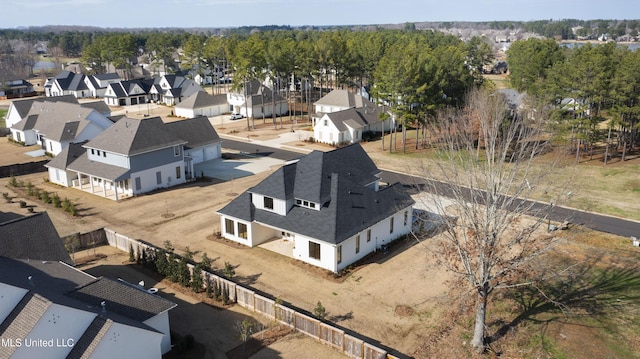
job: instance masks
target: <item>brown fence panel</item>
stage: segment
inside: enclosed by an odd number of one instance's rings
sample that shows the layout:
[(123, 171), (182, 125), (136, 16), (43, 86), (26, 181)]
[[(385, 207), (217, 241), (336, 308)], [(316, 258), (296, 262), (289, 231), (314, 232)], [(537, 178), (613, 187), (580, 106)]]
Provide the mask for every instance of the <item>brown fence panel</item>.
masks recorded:
[(256, 294), (254, 295), (255, 305), (255, 311), (261, 313), (271, 319), (275, 319), (275, 301)]
[(307, 316), (299, 313), (295, 313), (295, 329), (296, 329), (316, 339), (319, 339), (319, 329), (320, 321), (316, 319)]
[(324, 343), (332, 346), (342, 351), (343, 349), (344, 335), (344, 331), (323, 323), (320, 323), (320, 340)]
[(281, 323), (289, 326), (290, 327), (294, 327), (295, 319), (295, 311), (279, 304), (275, 304), (275, 313), (277, 320)]
[(345, 333), (344, 338), (344, 354), (352, 358), (363, 358), (363, 348), (364, 342), (361, 340), (351, 336)]
[(387, 352), (384, 350), (369, 344), (365, 342), (364, 345), (364, 358), (367, 359), (383, 359), (387, 358)]
[(254, 299), (255, 292), (239, 286), (236, 286), (237, 299), (237, 303), (242, 306), (255, 312)]

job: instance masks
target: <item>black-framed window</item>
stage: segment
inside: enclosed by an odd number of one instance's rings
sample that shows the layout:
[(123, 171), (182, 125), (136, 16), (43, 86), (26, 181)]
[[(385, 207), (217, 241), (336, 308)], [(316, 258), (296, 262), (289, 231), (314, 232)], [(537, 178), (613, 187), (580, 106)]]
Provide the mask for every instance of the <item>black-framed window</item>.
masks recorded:
[(357, 235), (356, 238), (356, 243), (355, 252), (356, 254), (359, 253), (360, 249), (360, 235)]
[(394, 229), (394, 217), (391, 217), (390, 220), (390, 232), (388, 233), (393, 233)]
[(264, 197), (263, 201), (263, 205), (265, 209), (268, 209), (273, 210), (274, 208), (274, 202), (273, 198), (269, 197)]
[(234, 221), (231, 219), (227, 219), (229, 218), (225, 219), (225, 232), (228, 234), (234, 235), (235, 234), (234, 227)]
[(310, 240), (309, 245), (309, 257), (318, 260), (322, 259), (321, 258), (320, 245), (319, 243), (311, 242)]
[(337, 262), (339, 265), (342, 261), (342, 247), (343, 246), (339, 245), (337, 247)]

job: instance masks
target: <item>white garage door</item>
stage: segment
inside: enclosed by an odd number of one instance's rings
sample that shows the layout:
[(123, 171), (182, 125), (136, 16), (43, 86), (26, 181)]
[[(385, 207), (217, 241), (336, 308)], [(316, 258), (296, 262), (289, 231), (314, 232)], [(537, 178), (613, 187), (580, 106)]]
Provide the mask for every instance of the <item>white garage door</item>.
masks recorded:
[(210, 146), (205, 148), (204, 160), (206, 161), (218, 158), (220, 157), (220, 146), (218, 145), (213, 145), (215, 146)]
[(189, 152), (189, 154), (193, 159), (193, 164), (195, 164), (200, 163), (204, 161), (203, 157), (203, 153), (202, 149), (197, 149)]

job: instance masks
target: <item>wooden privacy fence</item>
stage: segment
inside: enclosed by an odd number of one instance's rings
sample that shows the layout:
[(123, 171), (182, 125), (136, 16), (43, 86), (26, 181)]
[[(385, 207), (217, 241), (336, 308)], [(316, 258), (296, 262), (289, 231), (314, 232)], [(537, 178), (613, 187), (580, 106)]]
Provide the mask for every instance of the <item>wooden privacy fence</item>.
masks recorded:
[[(339, 351), (352, 358), (369, 359), (399, 359), (385, 350), (344, 332), (345, 331), (318, 320), (261, 295), (250, 289), (228, 280), (213, 273), (202, 271), (203, 277), (208, 277), (214, 283), (227, 288), (230, 300), (251, 311), (288, 326), (309, 336)], [(148, 243), (130, 238), (107, 228), (103, 228), (109, 245), (128, 252), (130, 247), (145, 250), (159, 251), (161, 249)], [(194, 266), (188, 263), (189, 269), (193, 272)]]

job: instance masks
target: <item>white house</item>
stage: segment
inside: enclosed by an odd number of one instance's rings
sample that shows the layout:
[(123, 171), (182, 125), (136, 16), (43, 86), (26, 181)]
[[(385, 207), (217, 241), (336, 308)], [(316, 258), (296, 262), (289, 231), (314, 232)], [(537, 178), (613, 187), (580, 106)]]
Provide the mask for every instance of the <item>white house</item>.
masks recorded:
[(240, 90), (227, 93), (227, 101), (231, 107), (233, 113), (245, 115), (247, 117), (259, 118), (266, 117), (272, 117), (274, 113), (278, 116), (289, 113), (288, 101), (281, 96), (262, 84), (256, 80), (248, 82)]
[[(38, 144), (46, 151), (55, 156), (61, 152), (70, 143), (90, 140), (112, 125), (111, 121), (105, 116), (92, 108), (72, 103), (52, 101), (33, 101), (29, 110), (22, 120), (11, 124), (10, 128), (13, 139), (26, 145)], [(13, 117), (10, 122), (14, 121)]]
[(87, 88), (89, 92), (91, 97), (98, 97), (102, 98), (105, 94), (109, 84), (120, 82), (121, 80), (120, 76), (116, 73), (108, 73), (105, 74), (88, 75), (84, 77), (84, 81)]
[(314, 120), (320, 119), (325, 114), (344, 110), (352, 108), (374, 107), (376, 105), (366, 98), (362, 96), (343, 89), (335, 89), (330, 92), (314, 103)]
[(283, 166), (257, 185), (243, 193), (216, 213), (220, 216), (221, 235), (225, 238), (251, 247), (275, 240), (283, 240), (290, 244), (289, 255), (296, 259), (334, 272), (338, 272), (410, 231), (411, 227), (412, 209), (414, 202), (399, 183), (381, 188), (378, 169), (359, 144), (355, 144), (328, 152), (315, 151), (303, 157), (298, 161)]
[[(350, 144), (362, 141), (363, 132), (379, 132), (388, 131), (393, 124), (393, 120), (386, 108), (381, 106), (369, 105), (369, 106), (357, 108), (352, 108), (335, 112), (325, 113), (319, 120), (315, 121), (313, 128), (315, 141), (323, 143), (334, 144)], [(388, 116), (390, 119), (382, 120), (382, 115)]]
[(153, 80), (136, 79), (138, 80), (121, 81), (108, 84), (104, 95), (104, 101), (107, 105), (114, 106), (124, 106), (142, 104), (149, 102), (149, 92), (153, 84)]
[(206, 117), (201, 117), (165, 124), (160, 117), (139, 120), (124, 117), (92, 140), (85, 143), (72, 144), (44, 166), (48, 168), (50, 182), (64, 186), (72, 187), (115, 200), (181, 184), (195, 177), (193, 165), (199, 161), (220, 157), (221, 151), (219, 137)]
[(198, 116), (205, 116), (210, 117), (217, 116), (231, 111), (230, 107), (227, 101), (227, 94), (221, 94), (213, 96), (204, 91), (199, 91), (194, 93), (175, 106), (175, 115), (179, 117), (192, 118)]
[(152, 100), (158, 102), (171, 106), (179, 103), (184, 99), (199, 91), (204, 91), (204, 89), (193, 80), (183, 77), (185, 76), (171, 75), (165, 75), (155, 79), (154, 84), (149, 91), (149, 94)]
[(102, 358), (111, 357), (159, 358), (171, 349), (170, 327), (168, 312), (177, 305), (163, 298), (122, 282), (104, 278), (93, 277), (62, 262), (19, 259), (0, 257), (0, 333), (4, 342), (0, 347), (0, 358)]
[(47, 80), (44, 87), (45, 89), (45, 95), (48, 97), (53, 97), (67, 95), (72, 95), (77, 98), (83, 98), (92, 96), (91, 92), (84, 81), (85, 75), (65, 70), (63, 70), (53, 78)]

